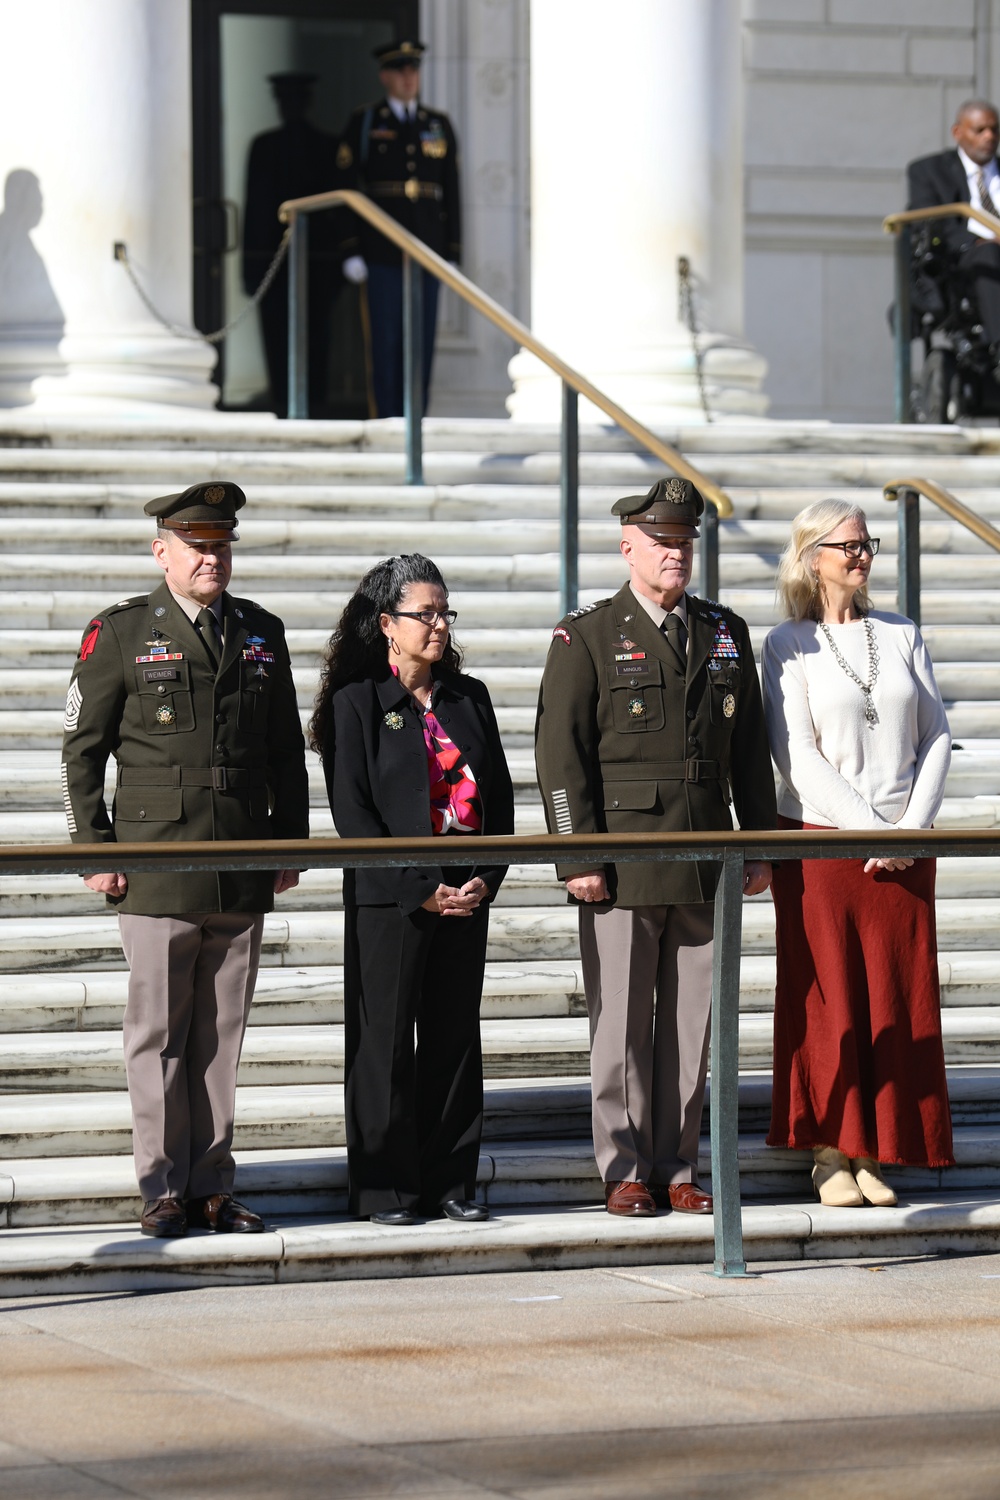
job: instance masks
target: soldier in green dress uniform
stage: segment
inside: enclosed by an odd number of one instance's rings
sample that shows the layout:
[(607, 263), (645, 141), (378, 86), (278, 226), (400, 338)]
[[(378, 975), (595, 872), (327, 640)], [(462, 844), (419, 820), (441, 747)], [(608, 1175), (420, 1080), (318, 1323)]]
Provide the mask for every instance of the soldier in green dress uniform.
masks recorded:
[[(144, 509), (158, 524), (151, 550), (166, 577), (150, 594), (127, 598), (92, 618), (84, 633), (67, 696), (61, 774), (70, 835), (74, 843), (157, 842), (308, 837), (308, 795), (303, 739), (282, 623), (258, 605), (228, 594), (237, 511), (246, 499), (236, 484), (211, 481), (149, 503)], [(142, 1232), (160, 1236), (182, 1235), (190, 1224), (222, 1232), (259, 1232), (263, 1221), (233, 1197), (232, 1145), (237, 1068), (258, 966), (264, 917), (277, 893), (297, 884), (297, 872), (114, 872), (85, 879), (117, 910), (130, 979), (123, 1033), (137, 1177), (143, 1201)], [(110, 756), (117, 764), (112, 812), (105, 802), (105, 769)]]
[[(731, 829), (730, 797), (742, 828), (771, 829), (776, 821), (774, 784), (759, 685), (746, 623), (727, 608), (686, 593), (704, 499), (690, 482), (672, 477), (614, 504), (630, 579), (615, 596), (571, 613), (555, 628), (544, 671), (536, 723), (536, 763), (550, 833), (701, 831)], [(711, 1003), (714, 865), (667, 861), (590, 867), (556, 866), (572, 901), (578, 902), (584, 981), (590, 1018), (594, 1140), (610, 1213), (653, 1215), (658, 1202), (684, 1212), (711, 1213), (713, 1200), (697, 1184), (698, 1149), (704, 1096)], [(769, 885), (770, 866), (747, 864), (743, 889), (753, 895)]]

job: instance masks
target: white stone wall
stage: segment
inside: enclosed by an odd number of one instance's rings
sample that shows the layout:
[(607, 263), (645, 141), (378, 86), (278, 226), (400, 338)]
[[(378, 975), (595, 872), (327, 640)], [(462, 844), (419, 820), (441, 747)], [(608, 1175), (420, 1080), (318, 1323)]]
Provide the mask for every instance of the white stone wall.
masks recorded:
[(743, 0), (746, 104), (746, 335), (770, 365), (766, 384), (772, 417), (848, 420), (892, 420), (892, 350), (885, 312), (892, 299), (892, 241), (880, 231), (882, 216), (905, 203), (905, 163), (951, 144), (949, 132), (958, 102), (971, 95), (995, 96), (1000, 83), (999, 0)]
[[(528, 207), (529, 203), (528, 0), (422, 0), (421, 33), (429, 49), (423, 68), (422, 93), (427, 102), (448, 112), (456, 128), (461, 153), (464, 229), (463, 271), (516, 317), (529, 322)], [(447, 291), (441, 301), (431, 414), (503, 416), (511, 387), (506, 368), (516, 348), (513, 343)]]

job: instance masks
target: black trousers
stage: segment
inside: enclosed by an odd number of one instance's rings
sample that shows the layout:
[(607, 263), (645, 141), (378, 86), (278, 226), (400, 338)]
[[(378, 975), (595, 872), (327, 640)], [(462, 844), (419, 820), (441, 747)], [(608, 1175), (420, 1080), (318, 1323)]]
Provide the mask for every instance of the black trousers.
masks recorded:
[(433, 1209), (450, 1198), (474, 1197), (483, 1117), (483, 1077), (479, 1022), (488, 929), (488, 906), (479, 907), (470, 918), (441, 917), (423, 910), (404, 916), (397, 906), (345, 906), (345, 1098), (351, 1210), (360, 1217), (398, 1207)]
[(1000, 245), (996, 241), (977, 238), (976, 242), (962, 252), (959, 259), (960, 270), (972, 280), (980, 318), (988, 340), (993, 344), (1000, 343)]

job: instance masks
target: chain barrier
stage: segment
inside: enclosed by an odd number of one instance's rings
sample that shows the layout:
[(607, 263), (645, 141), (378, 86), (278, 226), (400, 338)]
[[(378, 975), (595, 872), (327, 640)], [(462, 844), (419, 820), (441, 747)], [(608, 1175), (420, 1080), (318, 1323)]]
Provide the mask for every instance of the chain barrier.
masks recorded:
[(706, 422), (711, 423), (713, 418), (708, 401), (705, 383), (703, 363), (704, 355), (699, 343), (699, 330), (697, 324), (694, 301), (694, 290), (690, 264), (687, 256), (680, 256), (677, 263), (678, 279), (679, 318), (687, 324), (690, 332), (700, 399)]
[(285, 231), (273, 258), (258, 287), (237, 315), (221, 328), (211, 333), (206, 334), (186, 328), (171, 321), (158, 310), (141, 285), (129, 261), (126, 244), (120, 241), (114, 243), (114, 256), (122, 265), (140, 299), (155, 319), (177, 337), (212, 344), (221, 343), (230, 332), (237, 327), (262, 300), (271, 286), (287, 254), (292, 230), (290, 225)]

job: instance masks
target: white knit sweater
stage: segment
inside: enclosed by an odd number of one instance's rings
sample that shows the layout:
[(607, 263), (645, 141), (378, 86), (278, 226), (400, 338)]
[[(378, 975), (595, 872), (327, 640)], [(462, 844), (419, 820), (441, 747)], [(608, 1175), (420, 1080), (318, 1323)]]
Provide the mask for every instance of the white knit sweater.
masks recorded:
[[(820, 627), (813, 620), (786, 621), (768, 633), (762, 652), (763, 691), (771, 752), (782, 780), (777, 810), (787, 817), (823, 826), (867, 830), (930, 827), (941, 806), (950, 759), (950, 731), (927, 651), (917, 626), (902, 616), (874, 611), (868, 617), (873, 624), (879, 660), (877, 680), (872, 697), (879, 719), (872, 729), (864, 716), (865, 695), (838, 664)], [(828, 626), (842, 656), (865, 683), (869, 678), (867, 639), (862, 620)]]

